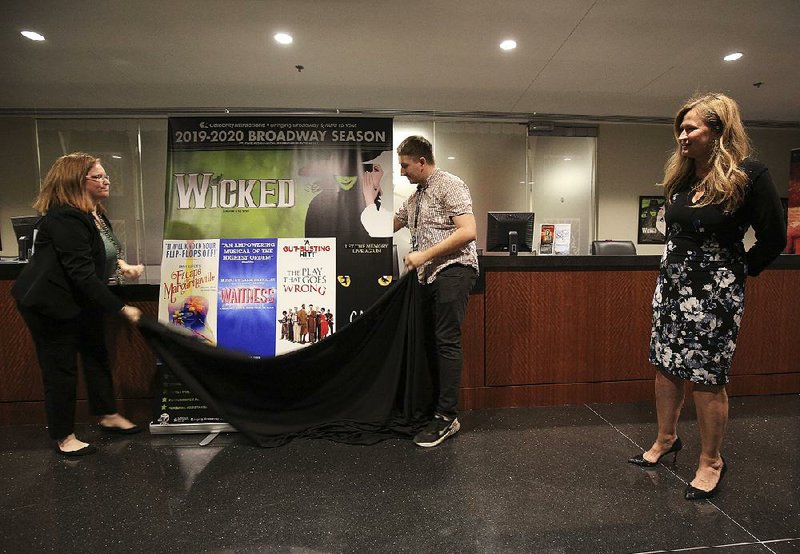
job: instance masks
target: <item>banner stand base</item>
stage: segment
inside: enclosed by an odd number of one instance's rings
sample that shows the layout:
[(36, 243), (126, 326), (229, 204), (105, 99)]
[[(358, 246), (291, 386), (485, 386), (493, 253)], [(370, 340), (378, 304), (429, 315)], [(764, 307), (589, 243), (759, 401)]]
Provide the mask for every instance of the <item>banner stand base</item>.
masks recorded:
[(204, 439), (199, 442), (199, 446), (206, 446), (212, 442), (219, 434), (219, 432), (213, 432), (209, 434), (204, 438)]
[(234, 427), (227, 423), (220, 421), (218, 422), (189, 423), (175, 424), (163, 424), (156, 422), (151, 422), (149, 426), (150, 433), (154, 435), (169, 434), (189, 434), (187, 433), (197, 434), (202, 433), (215, 436), (222, 432), (238, 432)]

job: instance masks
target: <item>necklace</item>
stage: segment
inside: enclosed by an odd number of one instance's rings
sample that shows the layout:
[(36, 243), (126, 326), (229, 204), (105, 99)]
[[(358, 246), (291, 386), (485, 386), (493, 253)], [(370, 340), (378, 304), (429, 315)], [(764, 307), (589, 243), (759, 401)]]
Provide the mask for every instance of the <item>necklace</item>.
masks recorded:
[[(115, 251), (115, 259), (117, 262), (122, 259), (122, 249), (118, 239), (111, 230), (103, 217), (102, 217), (96, 212), (92, 212), (93, 217), (97, 228), (104, 240), (113, 246)], [(115, 283), (113, 284), (120, 284), (122, 281), (122, 274), (118, 263), (116, 263), (113, 277), (109, 279)]]

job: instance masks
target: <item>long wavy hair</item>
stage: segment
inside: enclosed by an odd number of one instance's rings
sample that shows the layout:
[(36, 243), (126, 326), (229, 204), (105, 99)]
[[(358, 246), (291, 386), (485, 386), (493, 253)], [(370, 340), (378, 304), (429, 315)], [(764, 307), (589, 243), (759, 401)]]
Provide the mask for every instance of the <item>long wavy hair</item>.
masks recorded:
[[(59, 157), (53, 164), (46, 175), (43, 185), (33, 206), (38, 212), (44, 214), (54, 205), (69, 205), (88, 213), (93, 211), (95, 207), (86, 193), (84, 181), (89, 172), (96, 164), (100, 163), (100, 159), (87, 153), (76, 152)], [(98, 206), (100, 213), (102, 213), (102, 207)]]
[(713, 131), (715, 140), (709, 161), (709, 172), (694, 188), (704, 194), (695, 207), (701, 207), (713, 204), (721, 204), (726, 212), (734, 211), (743, 203), (748, 177), (740, 166), (742, 161), (750, 155), (751, 149), (750, 142), (743, 125), (737, 103), (726, 95), (717, 93), (709, 93), (689, 98), (678, 111), (674, 121), (673, 131), (677, 144), (676, 149), (666, 164), (664, 181), (665, 195), (668, 202), (673, 194), (695, 176), (696, 163), (694, 159), (683, 157), (678, 139), (681, 132), (680, 126), (686, 114), (692, 109), (696, 109), (708, 127)]

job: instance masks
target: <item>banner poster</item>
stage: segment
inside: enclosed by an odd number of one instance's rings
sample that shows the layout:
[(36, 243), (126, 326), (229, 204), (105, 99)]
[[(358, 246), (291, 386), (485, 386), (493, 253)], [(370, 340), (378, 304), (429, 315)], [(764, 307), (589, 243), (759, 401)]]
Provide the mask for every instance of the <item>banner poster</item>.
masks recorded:
[[(217, 303), (216, 299), (219, 280), (219, 262), (220, 240), (164, 240), (163, 245), (158, 319), (181, 327), (201, 341), (211, 344), (217, 344)], [(158, 361), (161, 392), (155, 399), (154, 422), (151, 426), (152, 432), (168, 432), (169, 428), (180, 426), (187, 430), (196, 430), (195, 425), (200, 424), (201, 430), (227, 430), (225, 424), (164, 367)], [(213, 424), (215, 429), (205, 429), (205, 424)]]
[(336, 259), (336, 239), (326, 238), (324, 239), (280, 239), (279, 243), (278, 270), (280, 275), (278, 312), (281, 327), (275, 354), (282, 354), (323, 339), (334, 332), (336, 297), (336, 276), (334, 271)]
[(213, 432), (234, 431), (233, 427), (223, 421), (199, 399), (158, 360), (156, 362), (160, 380), (161, 394), (155, 398), (154, 419), (150, 426), (152, 434), (162, 434), (180, 432)]
[(218, 344), (256, 356), (271, 356), (275, 355), (276, 333), (277, 239), (220, 239), (218, 315)]
[[(393, 279), (393, 257), (392, 122), (391, 118), (293, 117), (190, 117), (169, 119), (168, 153), (161, 297), (158, 319), (186, 328), (201, 340), (261, 357), (280, 355), (322, 340), (360, 315), (381, 296)], [(158, 412), (152, 425), (169, 426)], [(160, 398), (159, 407), (171, 404), (167, 393)]]
[(219, 277), (219, 254), (220, 240), (165, 240), (163, 244), (161, 293), (159, 300), (159, 320), (183, 327), (188, 330), (201, 341), (212, 344), (217, 344), (217, 304), (216, 300)]

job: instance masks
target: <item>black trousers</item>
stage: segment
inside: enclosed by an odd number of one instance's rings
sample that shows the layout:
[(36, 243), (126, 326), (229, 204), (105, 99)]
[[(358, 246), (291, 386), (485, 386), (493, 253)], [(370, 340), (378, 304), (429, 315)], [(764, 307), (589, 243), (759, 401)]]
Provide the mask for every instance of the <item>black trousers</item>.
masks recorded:
[(61, 320), (46, 317), (37, 312), (18, 305), (19, 310), (32, 335), (43, 379), (48, 431), (51, 438), (60, 440), (74, 432), (78, 361), (80, 355), (87, 388), (90, 411), (95, 415), (103, 415), (117, 413), (108, 352), (106, 345), (103, 312), (99, 309), (84, 309), (77, 318)]
[(422, 310), (425, 320), (426, 347), (433, 367), (434, 388), (437, 392), (435, 412), (451, 419), (457, 415), (458, 395), (463, 363), (461, 343), (461, 327), (466, 311), (470, 291), (474, 285), (477, 277), (476, 271), (471, 267), (455, 264), (440, 270), (433, 283), (422, 285)]

